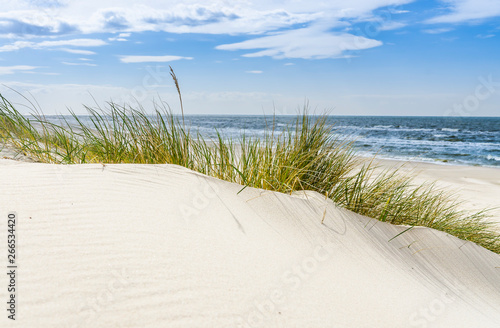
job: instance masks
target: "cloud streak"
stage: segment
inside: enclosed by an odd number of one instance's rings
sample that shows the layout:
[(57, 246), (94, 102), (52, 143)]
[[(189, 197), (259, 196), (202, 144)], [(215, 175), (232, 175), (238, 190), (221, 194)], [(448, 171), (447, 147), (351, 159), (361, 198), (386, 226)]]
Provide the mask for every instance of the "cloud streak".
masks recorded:
[(81, 63), (66, 62), (62, 62), (62, 64), (72, 66), (93, 66), (91, 67), (97, 66), (96, 64), (88, 63), (85, 62)]
[(20, 71), (28, 72), (33, 70), (37, 68), (38, 67), (33, 66), (23, 65), (19, 65), (15, 66), (0, 66), (0, 75), (7, 75), (16, 73)]
[(421, 31), (428, 34), (437, 34), (446, 33), (454, 30), (452, 29), (454, 28), (437, 28), (433, 29), (426, 29)]
[(500, 16), (500, 2), (497, 0), (440, 0), (449, 6), (449, 13), (432, 18), (426, 21), (428, 23), (460, 23), (477, 20), (482, 20)]
[(185, 59), (186, 60), (190, 60), (194, 58), (190, 57), (176, 56), (165, 55), (163, 56), (120, 56), (120, 61), (123, 63), (133, 63), (154, 62), (168, 62)]
[(76, 49), (62, 48), (57, 49), (59, 50), (70, 53), (74, 54), (89, 55), (94, 55), (97, 53), (92, 51), (86, 50)]
[[(17, 41), (11, 44), (5, 45), (0, 47), (0, 52), (14, 51), (25, 48), (39, 49), (46, 48), (55, 48), (63, 46), (86, 47), (95, 47), (102, 46), (108, 44), (104, 41), (99, 39), (72, 39), (70, 40), (46, 41), (39, 42), (21, 41)], [(75, 52), (75, 50), (69, 50), (65, 48), (60, 49), (64, 51), (82, 54), (90, 54), (87, 52), (83, 52), (81, 49), (79, 52)]]
[(245, 57), (260, 57), (269, 56), (277, 59), (292, 58), (313, 59), (336, 58), (343, 57), (345, 52), (350, 51), (356, 51), (376, 47), (382, 45), (381, 41), (366, 38), (347, 33), (336, 33), (325, 30), (323, 26), (311, 27), (287, 31), (263, 37), (252, 39), (237, 43), (219, 45), (215, 49), (224, 50), (261, 50), (254, 52), (250, 52), (243, 55)]

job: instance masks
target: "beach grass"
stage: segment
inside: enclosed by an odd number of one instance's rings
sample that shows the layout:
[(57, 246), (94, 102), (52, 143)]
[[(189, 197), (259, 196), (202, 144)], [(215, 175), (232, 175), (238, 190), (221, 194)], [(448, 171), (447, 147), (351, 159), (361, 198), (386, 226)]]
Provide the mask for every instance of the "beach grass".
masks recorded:
[[(335, 127), (327, 122), (327, 115), (309, 115), (306, 109), (287, 127), (278, 130), (271, 117), (263, 137), (256, 137), (242, 133), (240, 138), (229, 138), (216, 131), (217, 138), (211, 139), (205, 138), (184, 123), (184, 115), (176, 116), (164, 102), (155, 102), (153, 114), (149, 113), (140, 105), (132, 106), (108, 102), (104, 108), (84, 106), (88, 114), (86, 122), (72, 111), (70, 117), (59, 116), (59, 123), (49, 122), (34, 105), (31, 117), (23, 116), (10, 101), (0, 94), (0, 137), (3, 144), (39, 162), (63, 164), (98, 163), (115, 163), (176, 164), (207, 175), (246, 186), (287, 193), (303, 190), (312, 190), (328, 197), (340, 206), (378, 220), (400, 225), (430, 227), (478, 244), (496, 253), (500, 253), (500, 236), (493, 230), (486, 211), (470, 212), (461, 209), (460, 204), (450, 192), (437, 189), (433, 183), (419, 185), (413, 183), (412, 176), (393, 169), (381, 169), (369, 161), (361, 160), (356, 154), (352, 138), (339, 136), (335, 131)], [(180, 91), (177, 79), (172, 72), (180, 98)]]

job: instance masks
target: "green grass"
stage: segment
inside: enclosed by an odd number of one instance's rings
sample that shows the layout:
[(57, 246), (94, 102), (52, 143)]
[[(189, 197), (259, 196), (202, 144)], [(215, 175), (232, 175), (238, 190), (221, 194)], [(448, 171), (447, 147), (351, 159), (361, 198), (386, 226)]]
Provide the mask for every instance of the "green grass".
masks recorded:
[[(30, 120), (21, 114), (12, 104), (0, 94), (0, 137), (3, 143), (40, 162), (65, 164), (86, 163), (142, 163), (153, 164), (162, 163), (177, 164), (210, 176), (247, 186), (287, 193), (300, 190), (313, 190), (325, 195), (341, 206), (360, 214), (386, 222), (403, 225), (430, 227), (478, 244), (496, 253), (500, 253), (500, 236), (493, 230), (486, 211), (471, 213), (463, 210), (452, 194), (435, 188), (434, 184), (414, 185), (411, 176), (396, 170), (382, 170), (369, 162), (363, 162), (356, 156), (352, 140), (335, 136), (334, 126), (327, 124), (327, 116), (313, 116), (304, 111), (303, 115), (298, 116), (294, 124), (280, 130), (270, 121), (263, 138), (256, 138), (242, 134), (239, 139), (226, 138), (218, 132), (216, 140), (206, 140), (185, 125), (184, 118), (173, 115), (165, 103), (155, 103), (153, 115), (147, 113), (140, 105), (136, 107), (124, 106), (109, 102), (105, 108), (85, 108), (92, 124), (85, 124), (80, 117), (71, 113), (77, 124), (70, 125), (65, 117), (61, 116), (59, 125), (51, 123), (35, 110)], [(176, 77), (172, 74), (177, 88), (180, 93)]]

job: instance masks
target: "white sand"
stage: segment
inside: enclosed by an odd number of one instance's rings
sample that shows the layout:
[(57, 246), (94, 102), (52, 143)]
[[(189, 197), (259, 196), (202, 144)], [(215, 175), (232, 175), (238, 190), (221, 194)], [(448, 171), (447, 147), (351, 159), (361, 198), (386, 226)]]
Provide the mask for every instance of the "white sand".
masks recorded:
[[(4, 224), (0, 236), (0, 245), (7, 245), (6, 216), (12, 210), (18, 213), (18, 269), (17, 322), (11, 323), (3, 309), (0, 327), (301, 327), (500, 327), (500, 256), (475, 245), (427, 228), (415, 228), (390, 241), (396, 235), (406, 229), (372, 220), (341, 209), (314, 193), (299, 193), (293, 196), (247, 188), (239, 194), (240, 186), (210, 178), (173, 165), (53, 165), (0, 160), (0, 207)], [(5, 308), (7, 277), (4, 273), (0, 275), (1, 301)], [(3, 268), (7, 259), (4, 251)]]
[(436, 182), (436, 187), (453, 192), (458, 199), (463, 201), (462, 208), (473, 211), (490, 209), (488, 212), (491, 217), (491, 221), (495, 222), (500, 232), (500, 168), (436, 164), (420, 162), (407, 162), (388, 160), (377, 160), (376, 164), (384, 168), (401, 168), (403, 172), (407, 172), (415, 175), (415, 183), (420, 184), (426, 182)]

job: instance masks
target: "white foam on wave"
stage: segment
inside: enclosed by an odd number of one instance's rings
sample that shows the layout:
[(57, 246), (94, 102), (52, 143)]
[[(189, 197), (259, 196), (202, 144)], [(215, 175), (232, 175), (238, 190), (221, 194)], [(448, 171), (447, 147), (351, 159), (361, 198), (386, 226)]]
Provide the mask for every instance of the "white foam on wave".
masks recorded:
[(496, 156), (488, 155), (485, 157), (489, 160), (491, 160), (500, 161), (500, 156)]

